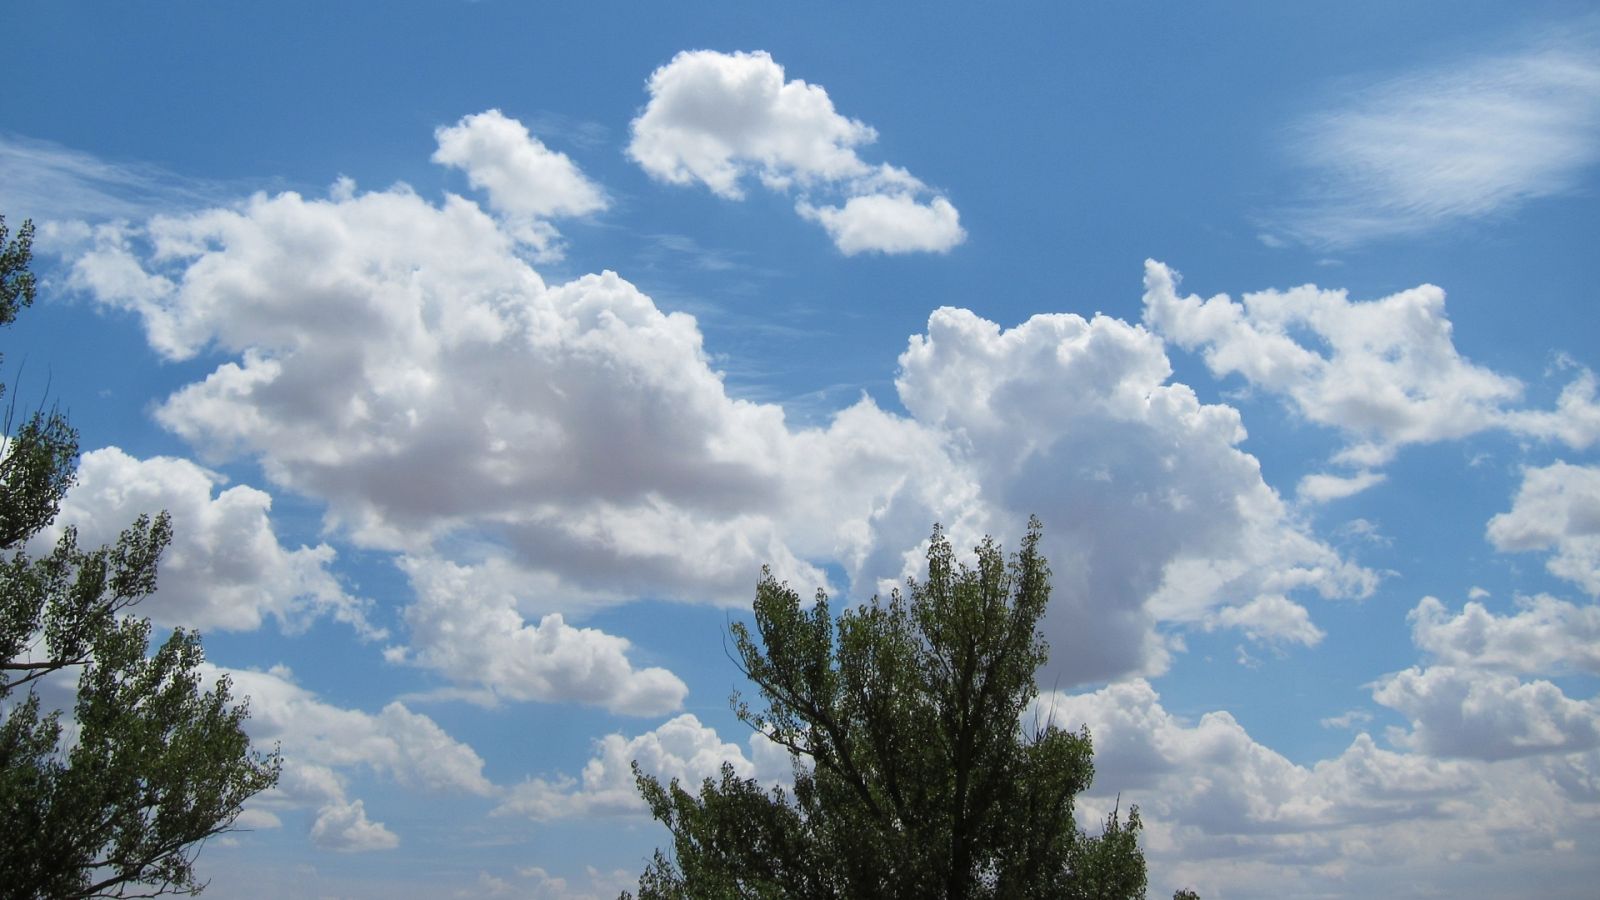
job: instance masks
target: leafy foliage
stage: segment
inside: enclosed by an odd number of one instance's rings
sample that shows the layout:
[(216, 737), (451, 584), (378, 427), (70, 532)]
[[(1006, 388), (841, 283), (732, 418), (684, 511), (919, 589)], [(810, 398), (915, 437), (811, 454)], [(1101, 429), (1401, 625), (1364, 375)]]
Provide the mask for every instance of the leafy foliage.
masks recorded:
[(754, 608), (759, 641), (740, 623), (731, 628), (741, 666), (766, 703), (758, 710), (734, 697), (738, 717), (790, 752), (795, 775), (792, 793), (739, 777), (729, 765), (692, 795), (675, 781), (667, 786), (635, 767), (636, 781), (653, 814), (673, 833), (673, 855), (658, 852), (640, 880), (640, 898), (986, 898), (991, 897), (1142, 898), (1146, 881), (1137, 808), (1110, 816), (1101, 837), (1086, 836), (1073, 821), (1074, 798), (1093, 777), (1091, 736), (1046, 724), (1025, 733), (1020, 720), (1037, 691), (1033, 675), (1048, 653), (1035, 627), (1049, 598), (1049, 570), (1038, 550), (1041, 528), (1034, 519), (1019, 553), (1009, 562), (989, 539), (977, 548), (977, 568), (960, 565), (937, 527), (929, 548), (927, 579), (834, 618), (822, 592), (808, 611), (796, 593), (766, 574), (758, 588)]
[[(280, 760), (253, 752), (242, 729), (248, 703), (234, 703), (227, 678), (203, 691), (199, 673), (204, 655), (198, 635), (179, 629), (149, 657), (150, 623), (125, 612), (156, 589), (157, 564), (172, 535), (167, 514), (137, 520), (113, 546), (83, 550), (69, 527), (49, 554), (32, 559), (23, 547), (53, 522), (74, 475), (78, 438), (62, 414), (37, 412), (13, 433), (0, 437), (0, 835), (0, 882), (7, 898), (135, 897), (167, 893), (197, 893), (204, 887), (193, 871), (194, 856), (207, 838), (230, 828), (246, 799), (276, 783)], [(25, 223), (11, 243), (0, 217), (0, 324), (9, 323), (34, 298), (34, 281), (28, 270), (32, 227)], [(43, 712), (36, 684), (54, 672), (79, 669), (74, 715), (64, 724), (60, 711)]]

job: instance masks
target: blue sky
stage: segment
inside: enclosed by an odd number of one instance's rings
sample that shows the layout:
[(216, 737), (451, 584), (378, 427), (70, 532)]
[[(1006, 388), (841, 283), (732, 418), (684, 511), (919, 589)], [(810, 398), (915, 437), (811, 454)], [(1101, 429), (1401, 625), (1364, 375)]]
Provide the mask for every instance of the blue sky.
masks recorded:
[(1600, 23), (1586, 3), (1290, 4), (549, 5), (491, 3), (12, 5), (0, 17), (11, 42), (0, 119), (0, 213), (37, 222), (41, 300), (5, 334), (6, 379), (23, 402), (60, 401), (82, 433), (85, 457), (59, 523), (106, 541), (140, 512), (169, 508), (179, 534), (144, 614), (204, 630), (210, 662), (252, 698), (252, 734), (285, 753), (285, 780), (201, 857), (216, 897), (616, 896), (665, 837), (634, 799), (627, 762), (695, 780), (728, 759), (743, 773), (781, 780), (787, 766), (728, 713), (737, 677), (720, 637), (746, 611), (760, 567), (856, 601), (912, 572), (934, 520), (966, 547), (987, 533), (1013, 543), (1030, 513), (1043, 518), (1055, 581), (1040, 704), (1096, 734), (1098, 779), (1079, 811), (1090, 822), (1120, 799), (1143, 805), (1152, 897), (1189, 885), (1209, 897), (1588, 895), (1600, 842), (1600, 406), (1592, 261), (1600, 228)]

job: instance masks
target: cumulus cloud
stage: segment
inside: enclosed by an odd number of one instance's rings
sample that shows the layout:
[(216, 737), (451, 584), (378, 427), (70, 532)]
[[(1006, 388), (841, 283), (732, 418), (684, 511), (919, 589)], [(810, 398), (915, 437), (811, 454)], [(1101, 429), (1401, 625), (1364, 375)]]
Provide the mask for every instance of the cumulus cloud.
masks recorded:
[(576, 816), (639, 814), (647, 811), (635, 785), (631, 764), (636, 761), (644, 772), (666, 782), (676, 778), (691, 790), (706, 778), (716, 778), (725, 762), (741, 777), (758, 777), (768, 784), (788, 779), (788, 753), (756, 733), (750, 736), (750, 755), (737, 745), (722, 740), (714, 729), (701, 723), (693, 714), (684, 714), (631, 739), (619, 734), (608, 735), (597, 742), (596, 754), (585, 764), (580, 777), (533, 778), (513, 787), (505, 801), (495, 810), (495, 815), (524, 815), (541, 821)]
[(545, 615), (537, 624), (528, 624), (517, 611), (518, 602), (495, 577), (495, 567), (472, 568), (444, 561), (407, 558), (400, 563), (411, 580), (418, 599), (405, 613), (411, 639), (410, 649), (400, 648), (390, 657), (434, 669), (455, 681), (481, 687), (508, 699), (553, 702), (583, 702), (634, 715), (652, 715), (678, 709), (687, 693), (687, 686), (669, 671), (657, 667), (635, 670), (627, 659), (628, 640), (590, 628), (568, 626), (558, 612)]
[(243, 724), (255, 747), (278, 747), (285, 763), (278, 785), (253, 799), (248, 814), (276, 817), (272, 810), (313, 810), (310, 840), (319, 848), (347, 853), (389, 849), (398, 845), (400, 838), (382, 823), (369, 819), (363, 800), (348, 797), (347, 782), (351, 773), (370, 772), (403, 787), (489, 797), (498, 790), (482, 773), (484, 762), (471, 747), (454, 739), (430, 718), (393, 701), (376, 714), (334, 706), (295, 682), (292, 672), (281, 666), (266, 671), (220, 667), (207, 664), (201, 674), (208, 681), (224, 675), (232, 682), (234, 696), (250, 698), (250, 715)]
[(77, 528), (80, 546), (110, 545), (140, 515), (165, 510), (172, 516), (174, 539), (161, 561), (158, 591), (138, 608), (158, 623), (204, 629), (253, 630), (269, 615), (288, 631), (301, 630), (316, 616), (330, 615), (353, 626), (366, 637), (382, 635), (365, 619), (369, 602), (348, 594), (329, 570), (336, 553), (328, 544), (289, 550), (280, 544), (270, 521), (271, 496), (243, 484), (216, 491), (226, 481), (220, 476), (184, 459), (161, 457), (139, 460), (112, 446), (82, 455), (75, 482), (52, 526), (36, 538), (32, 550), (43, 553), (67, 527)]
[(675, 184), (703, 183), (721, 196), (736, 200), (744, 195), (739, 181), (752, 173), (769, 185), (784, 187), (794, 180), (838, 180), (867, 175), (870, 168), (855, 154), (855, 147), (875, 141), (877, 133), (868, 125), (839, 115), (824, 88), (798, 80), (786, 80), (783, 68), (765, 52), (725, 54), (713, 51), (684, 51), (651, 74), (647, 86), (651, 99), (634, 122), (628, 154), (653, 176)]
[(560, 258), (559, 237), (549, 219), (587, 215), (608, 208), (604, 192), (585, 176), (567, 155), (549, 149), (518, 121), (505, 116), (499, 109), (463, 117), (455, 125), (436, 129), (437, 148), (432, 161), (465, 171), (473, 187), (486, 191), (491, 207), (509, 218), (515, 233), (545, 259)]
[(1521, 486), (1510, 511), (1496, 515), (1488, 523), (1487, 536), (1497, 549), (1504, 551), (1554, 550), (1546, 568), (1553, 574), (1578, 585), (1591, 596), (1600, 596), (1600, 467), (1579, 466), (1558, 462), (1546, 467), (1525, 469)]
[(1435, 665), (1411, 668), (1380, 679), (1372, 685), (1375, 701), (1404, 713), (1411, 721), (1410, 729), (1393, 729), (1394, 741), (1432, 755), (1494, 760), (1590, 751), (1600, 744), (1600, 699), (1578, 700), (1568, 697), (1558, 685), (1546, 680), (1521, 681), (1518, 674), (1565, 674), (1600, 671), (1600, 608), (1583, 607), (1541, 595), (1516, 599), (1517, 612), (1497, 616), (1478, 601), (1469, 601), (1459, 614), (1452, 615), (1438, 599), (1426, 596), (1409, 615), (1414, 643), (1433, 658)]
[[(1038, 718), (1072, 730), (1087, 724), (1095, 745), (1096, 782), (1079, 803), (1079, 822), (1090, 828), (1115, 804), (1139, 803), (1146, 823), (1145, 851), (1157, 880), (1194, 886), (1204, 895), (1260, 897), (1383, 894), (1407, 878), (1431, 885), (1493, 874), (1509, 862), (1536, 854), (1549, 862), (1546, 879), (1552, 892), (1579, 895), (1584, 868), (1560, 850), (1576, 829), (1593, 838), (1592, 793), (1586, 787), (1596, 768), (1595, 752), (1492, 762), (1452, 759), (1386, 749), (1362, 732), (1338, 755), (1303, 766), (1256, 741), (1231, 714), (1216, 710), (1191, 721), (1166, 710), (1150, 684), (1137, 679), (1080, 695), (1045, 693), (1035, 702)], [(1332, 726), (1347, 727), (1365, 716), (1350, 713), (1327, 720)]]
[[(652, 74), (647, 84), (650, 100), (633, 123), (628, 155), (653, 177), (675, 185), (701, 183), (723, 198), (742, 199), (746, 182), (752, 177), (773, 191), (799, 190), (797, 211), (821, 223), (843, 253), (945, 252), (965, 240), (954, 205), (904, 170), (887, 165), (869, 166), (855, 150), (876, 140), (876, 132), (865, 123), (839, 115), (823, 87), (786, 78), (784, 69), (765, 52), (729, 54), (704, 50), (682, 52)], [(841, 206), (815, 206), (811, 198), (826, 195), (845, 197)]]
[[(1031, 512), (1046, 523), (1044, 551), (1053, 568), (1054, 596), (1042, 627), (1053, 648), (1051, 671), (1069, 683), (1164, 668), (1168, 651), (1154, 625), (1158, 621), (1197, 623), (1210, 619), (1264, 638), (1308, 642), (1316, 629), (1282, 597), (1292, 590), (1313, 590), (1326, 597), (1363, 596), (1375, 584), (1372, 573), (1351, 564), (1293, 524), (1280, 497), (1262, 479), (1257, 461), (1236, 447), (1245, 435), (1236, 409), (1200, 403), (1188, 386), (1169, 383), (1170, 367), (1160, 340), (1143, 329), (1105, 316), (1039, 315), (1008, 331), (965, 310), (944, 308), (930, 316), (927, 334), (911, 339), (896, 382), (902, 401), (918, 422), (945, 435), (953, 458), (975, 488), (959, 505), (902, 494), (876, 524), (890, 547), (912, 542), (889, 527), (961, 511), (950, 525), (953, 540), (968, 545), (984, 532), (1011, 536)], [(1212, 616), (1218, 606), (1238, 606), (1223, 618)]]
[(908, 195), (873, 194), (851, 198), (842, 205), (817, 207), (804, 203), (797, 207), (801, 215), (821, 223), (840, 251), (847, 255), (874, 251), (886, 253), (926, 252), (945, 252), (962, 242), (965, 238), (956, 209), (944, 197), (936, 197), (931, 203), (923, 204)]
[[(1387, 462), (1402, 446), (1456, 439), (1497, 427), (1527, 437), (1558, 440), (1578, 449), (1600, 440), (1600, 404), (1596, 404), (1594, 375), (1584, 369), (1563, 393), (1556, 411), (1516, 409), (1524, 388), (1519, 381), (1466, 361), (1454, 347), (1442, 289), (1427, 284), (1374, 301), (1353, 302), (1343, 290), (1324, 290), (1308, 285), (1283, 292), (1272, 290), (1244, 294), (1240, 303), (1221, 293), (1209, 299), (1177, 294), (1178, 274), (1154, 260), (1145, 262), (1144, 322), (1186, 350), (1200, 350), (1208, 369), (1218, 378), (1237, 374), (1253, 386), (1282, 397), (1307, 420), (1343, 431), (1351, 442), (1334, 460), (1366, 469)], [(1370, 485), (1373, 473), (1365, 471), (1337, 482), (1313, 475), (1308, 496), (1329, 498)]]
[(1390, 237), (1429, 232), (1455, 221), (1504, 214), (1533, 199), (1560, 194), (1574, 187), (1580, 173), (1600, 159), (1600, 75), (1591, 34), (1574, 31), (1576, 39), (1543, 42), (1507, 55), (1483, 57), (1412, 72), (1346, 94), (1348, 99), (1331, 109), (1306, 118), (1292, 130), (1291, 150), (1313, 175), (1302, 181), (1319, 187), (1273, 217), (1282, 231), (1309, 244), (1339, 247)]
[[(1200, 403), (1191, 388), (1174, 383), (1161, 339), (1140, 327), (1107, 317), (1040, 315), (1008, 330), (962, 309), (937, 309), (900, 358), (896, 388), (910, 416), (889, 414), (864, 397), (819, 428), (792, 428), (780, 406), (731, 398), (708, 358), (694, 317), (661, 311), (646, 294), (610, 271), (550, 286), (517, 253), (506, 225), (459, 196), (435, 205), (400, 187), (378, 192), (340, 191), (326, 199), (258, 195), (238, 207), (150, 221), (135, 240), (110, 232), (73, 264), (80, 284), (102, 302), (139, 313), (152, 347), (177, 360), (211, 349), (228, 357), (208, 377), (180, 388), (156, 409), (157, 420), (214, 458), (254, 457), (276, 485), (328, 503), (328, 529), (365, 546), (470, 568), (477, 598), (420, 599), (406, 616), (415, 634), (392, 655), (436, 670), (455, 683), (512, 698), (586, 698), (612, 709), (659, 713), (676, 707), (682, 688), (666, 673), (632, 669), (614, 639), (570, 625), (587, 607), (645, 596), (745, 605), (762, 564), (803, 590), (831, 586), (821, 562), (838, 561), (858, 596), (917, 572), (931, 522), (943, 522), (958, 545), (970, 546), (987, 532), (1012, 542), (1030, 513), (1044, 519), (1057, 596), (1044, 626), (1056, 649), (1052, 675), (1073, 683), (1165, 668), (1175, 627), (1236, 627), (1254, 640), (1310, 644), (1320, 634), (1298, 596), (1364, 596), (1376, 579), (1306, 531), (1238, 445), (1245, 435), (1236, 409)], [(498, 669), (481, 664), (483, 645), (518, 654), (536, 644), (573, 661), (606, 659), (607, 677), (582, 690), (543, 654)], [(450, 637), (458, 617), (482, 638), (473, 649)]]
[(1433, 597), (1424, 597), (1408, 616), (1415, 645), (1445, 665), (1479, 667), (1524, 674), (1582, 672), (1600, 675), (1600, 606), (1580, 606), (1542, 594), (1516, 598), (1517, 611), (1508, 615), (1496, 615), (1479, 602), (1469, 601), (1458, 614), (1451, 615), (1442, 602)]
[(1379, 703), (1397, 710), (1412, 720), (1411, 731), (1396, 735), (1399, 742), (1431, 755), (1493, 760), (1540, 754), (1579, 752), (1600, 745), (1600, 702), (1572, 700), (1550, 681), (1520, 682), (1514, 675), (1448, 666), (1434, 666), (1424, 669), (1414, 667), (1384, 678), (1374, 686), (1373, 697)]
[(346, 853), (391, 849), (399, 846), (399, 838), (385, 827), (383, 823), (370, 821), (367, 817), (362, 800), (357, 799), (348, 803), (333, 803), (320, 810), (310, 832), (312, 843), (322, 849)]
[(1243, 605), (1222, 607), (1208, 618), (1208, 625), (1235, 628), (1253, 640), (1289, 642), (1310, 646), (1320, 643), (1325, 633), (1312, 622), (1307, 609), (1279, 594), (1261, 594)]
[(285, 757), (299, 766), (316, 767), (315, 783), (322, 787), (301, 791), (308, 796), (342, 797), (337, 770), (356, 768), (379, 774), (402, 786), (489, 796), (496, 789), (482, 773), (483, 761), (471, 747), (452, 738), (428, 716), (412, 712), (399, 702), (391, 702), (376, 714), (338, 707), (320, 700), (313, 692), (297, 684), (288, 670), (280, 667), (265, 671), (207, 667), (213, 675), (227, 674), (237, 695), (250, 697), (250, 716), (244, 726), (258, 746), (281, 745)]
[[(212, 455), (257, 454), (275, 483), (329, 501), (331, 520), (364, 545), (392, 549), (427, 547), (433, 538), (469, 523), (495, 523), (508, 543), (624, 593), (645, 584), (672, 595), (703, 591), (712, 570), (745, 594), (762, 562), (820, 581), (820, 571), (775, 548), (771, 523), (731, 521), (773, 497), (786, 433), (780, 408), (732, 400), (707, 362), (693, 317), (663, 313), (633, 286), (610, 272), (550, 288), (512, 252), (507, 233), (468, 200), (449, 198), (437, 208), (403, 189), (314, 202), (292, 194), (253, 198), (245, 207), (150, 223), (154, 254), (141, 262), (171, 266), (166, 290), (155, 298), (90, 280), (84, 282), (102, 301), (139, 311), (153, 347), (178, 360), (215, 345), (239, 356), (176, 393), (156, 410), (159, 421)], [(76, 261), (80, 271), (114, 258), (139, 265), (129, 250), (110, 244)], [(678, 554), (672, 538), (698, 534), (704, 553)], [(709, 518), (706, 530), (683, 527)]]
[(1078, 695), (1045, 693), (1036, 702), (1040, 719), (1071, 730), (1087, 724), (1096, 745), (1096, 792), (1134, 791), (1167, 797), (1155, 800), (1167, 821), (1211, 835), (1278, 835), (1350, 826), (1377, 818), (1395, 820), (1435, 811), (1442, 800), (1470, 783), (1460, 766), (1383, 750), (1362, 734), (1341, 755), (1311, 767), (1300, 766), (1254, 740), (1229, 712), (1209, 712), (1191, 724), (1166, 711), (1153, 687), (1141, 679)]

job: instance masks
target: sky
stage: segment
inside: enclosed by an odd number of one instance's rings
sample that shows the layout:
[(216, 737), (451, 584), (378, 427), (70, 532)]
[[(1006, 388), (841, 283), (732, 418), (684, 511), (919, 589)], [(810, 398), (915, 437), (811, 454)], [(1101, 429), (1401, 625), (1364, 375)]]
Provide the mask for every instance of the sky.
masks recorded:
[(1592, 896), (1600, 848), (1600, 308), (1592, 274), (1600, 226), (1600, 20), (1586, 3), (532, 4), (481, 2), (92, 4), (6, 4), (7, 65), (0, 105), (0, 215), (36, 223), (40, 300), (0, 336), (11, 397), (68, 411), (85, 451), (56, 525), (105, 543), (141, 513), (170, 510), (176, 535), (142, 615), (203, 631), (209, 670), (249, 697), (253, 741), (282, 750), (284, 777), (199, 857), (211, 898), (616, 897), (667, 838), (636, 797), (628, 765), (695, 782), (728, 761), (743, 775), (782, 782), (788, 761), (732, 717), (727, 625), (745, 620), (763, 564), (800, 591), (856, 604), (916, 574), (935, 522), (963, 549), (990, 535), (1010, 547), (1037, 514), (1054, 577), (1038, 711), (1094, 734), (1097, 778), (1077, 812), (1091, 829), (1116, 804), (1141, 806), (1152, 897), (1190, 886), (1207, 898)]

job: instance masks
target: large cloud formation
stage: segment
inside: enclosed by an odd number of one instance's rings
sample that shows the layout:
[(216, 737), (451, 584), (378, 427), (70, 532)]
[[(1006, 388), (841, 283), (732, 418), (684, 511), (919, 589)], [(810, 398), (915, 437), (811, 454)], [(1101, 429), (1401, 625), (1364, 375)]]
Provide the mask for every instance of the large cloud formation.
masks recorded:
[[(1236, 372), (1352, 438), (1346, 461), (1375, 467), (1403, 446), (1495, 428), (1582, 445), (1593, 440), (1593, 377), (1580, 374), (1555, 411), (1519, 410), (1515, 382), (1463, 360), (1451, 344), (1439, 292), (1423, 288), (1369, 305), (1311, 288), (1207, 300), (1178, 297), (1170, 269), (1148, 264), (1145, 324), (1065, 314), (1035, 316), (1008, 328), (960, 308), (938, 308), (906, 345), (895, 381), (904, 416), (861, 399), (818, 428), (792, 427), (780, 406), (731, 398), (690, 315), (666, 312), (615, 272), (550, 284), (526, 261), (522, 215), (573, 191), (573, 172), (539, 155), (521, 125), (486, 113), (440, 131), (442, 162), (465, 167), (496, 214), (453, 194), (435, 203), (402, 187), (363, 193), (344, 181), (325, 198), (260, 194), (236, 206), (99, 230), (72, 278), (100, 302), (137, 313), (155, 350), (178, 361), (215, 353), (226, 360), (158, 405), (156, 418), (213, 460), (255, 459), (273, 485), (326, 503), (329, 535), (393, 554), (415, 591), (388, 659), (434, 671), (455, 689), (497, 700), (588, 703), (622, 715), (678, 712), (687, 688), (669, 671), (635, 665), (629, 641), (580, 624), (586, 610), (643, 597), (742, 605), (763, 562), (797, 586), (846, 587), (855, 598), (917, 572), (931, 521), (966, 547), (988, 532), (1011, 544), (1030, 512), (1043, 518), (1057, 593), (1043, 625), (1055, 655), (1045, 680), (1068, 685), (1162, 672), (1184, 629), (1234, 629), (1255, 642), (1309, 646), (1322, 639), (1309, 598), (1364, 597), (1377, 578), (1318, 539), (1262, 477), (1237, 411), (1173, 382), (1165, 339), (1202, 350), (1218, 375)], [(1143, 679), (1043, 701), (1061, 724), (1089, 723), (1102, 754), (1101, 784), (1150, 805), (1150, 853), (1200, 888), (1246, 885), (1270, 895), (1291, 871), (1335, 880), (1355, 862), (1391, 874), (1410, 864), (1445, 873), (1444, 845), (1490, 861), (1527, 852), (1561, 870), (1567, 834), (1592, 835), (1600, 771), (1595, 700), (1572, 699), (1550, 677), (1593, 670), (1591, 609), (1537, 597), (1506, 616), (1469, 603), (1458, 615), (1427, 599), (1412, 613), (1413, 637), (1430, 662), (1373, 681), (1372, 701), (1405, 718), (1383, 746), (1364, 733), (1336, 758), (1303, 765), (1260, 744), (1226, 711), (1187, 720), (1168, 711)], [(315, 841), (343, 852), (394, 847), (400, 841), (345, 785), (353, 770), (408, 785), (502, 798), (501, 811), (543, 820), (639, 811), (625, 764), (636, 757), (664, 775), (698, 779), (726, 760), (744, 774), (774, 767), (770, 747), (733, 745), (688, 713), (639, 734), (605, 736), (578, 777), (540, 776), (503, 791), (485, 779), (477, 753), (399, 702), (372, 713), (334, 708), (277, 672), (233, 672), (240, 693), (255, 698), (252, 735), (294, 754), (282, 787), (257, 810), (313, 809)], [(252, 623), (357, 608), (327, 575), (324, 550), (281, 548), (266, 523), (267, 495), (220, 481), (191, 462), (135, 460), (110, 449), (91, 455), (67, 510), (124, 525), (129, 510), (168, 506), (259, 551), (259, 562), (300, 573), (292, 586), (190, 613)], [(1516, 505), (1490, 539), (1583, 561), (1584, 478), (1563, 468), (1558, 491), (1530, 471)], [(785, 152), (824, 173), (849, 164), (823, 150), (771, 150), (773, 163), (729, 162), (774, 184), (808, 179)], [(1308, 493), (1329, 499), (1381, 478), (1367, 469), (1315, 483)], [(1342, 393), (1341, 378), (1393, 387), (1362, 398)], [(1562, 525), (1529, 526), (1548, 502), (1569, 512)], [(108, 486), (149, 483), (161, 490), (119, 499)], [(1091, 820), (1116, 801), (1094, 794), (1083, 807)], [(827, 563), (838, 563), (848, 585), (828, 585)], [(195, 564), (216, 585), (224, 566)], [(1325, 347), (1296, 340), (1309, 329)]]
[[(418, 600), (405, 614), (412, 643), (391, 653), (507, 699), (579, 699), (619, 711), (664, 712), (681, 700), (681, 685), (667, 673), (630, 667), (621, 641), (567, 623), (589, 606), (646, 596), (743, 605), (762, 564), (799, 587), (830, 586), (820, 562), (840, 562), (856, 596), (916, 572), (930, 523), (941, 520), (961, 547), (988, 533), (1012, 542), (1030, 513), (1043, 518), (1058, 591), (1044, 628), (1057, 652), (1050, 675), (1066, 684), (1164, 670), (1176, 629), (1237, 628), (1253, 641), (1314, 645), (1322, 634), (1297, 596), (1365, 596), (1376, 580), (1304, 530), (1239, 445), (1245, 431), (1232, 407), (1200, 403), (1189, 387), (1174, 383), (1162, 340), (1141, 326), (1102, 316), (1038, 315), (1008, 330), (959, 308), (937, 309), (900, 358), (896, 387), (909, 416), (890, 414), (864, 398), (819, 428), (790, 427), (780, 406), (731, 398), (710, 362), (693, 316), (669, 312), (611, 271), (550, 285), (518, 254), (515, 226), (452, 194), (436, 205), (402, 187), (363, 194), (344, 182), (326, 199), (258, 195), (237, 207), (153, 220), (138, 233), (108, 228), (74, 265), (74, 280), (101, 301), (138, 312), (153, 347), (173, 360), (219, 351), (231, 358), (156, 409), (159, 421), (214, 458), (254, 457), (276, 485), (327, 502), (329, 528), (363, 546), (405, 553)], [(526, 665), (484, 665), (484, 646), (523, 654)], [(429, 587), (443, 577), (474, 585), (460, 597)], [(500, 118), (486, 120), (496, 134), (523, 135)], [(810, 149), (813, 167), (849, 166)], [(465, 652), (458, 636), (495, 634)]]
[[(946, 252), (966, 239), (955, 207), (905, 170), (888, 165), (869, 166), (855, 150), (876, 140), (876, 131), (865, 123), (839, 115), (823, 87), (785, 78), (784, 69), (765, 52), (727, 54), (704, 50), (682, 52), (652, 74), (647, 84), (650, 100), (634, 122), (628, 153), (650, 176), (672, 184), (701, 183), (723, 198), (740, 199), (751, 176), (773, 191), (799, 190), (798, 213), (821, 224), (845, 255), (861, 253)], [(814, 205), (813, 198), (825, 194), (843, 196), (841, 205)]]

